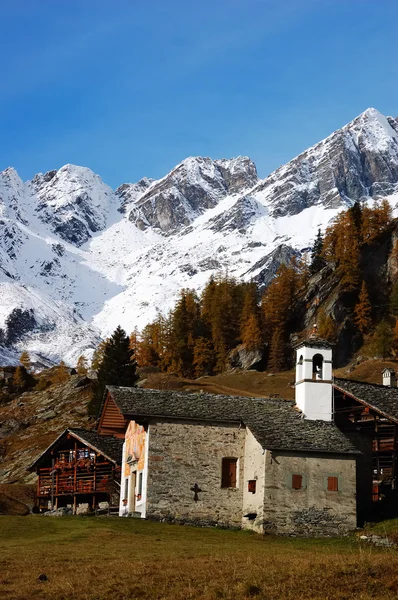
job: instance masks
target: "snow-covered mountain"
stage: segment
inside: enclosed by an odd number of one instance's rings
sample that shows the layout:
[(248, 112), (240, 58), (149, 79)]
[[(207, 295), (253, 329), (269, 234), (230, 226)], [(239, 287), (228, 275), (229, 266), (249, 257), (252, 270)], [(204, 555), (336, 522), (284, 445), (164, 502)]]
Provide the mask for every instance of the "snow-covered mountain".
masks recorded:
[(0, 330), (0, 357), (7, 362), (25, 348), (41, 362), (63, 360), (72, 364), (82, 352), (89, 354), (101, 338), (108, 336), (119, 323), (129, 332), (136, 326), (140, 329), (160, 311), (165, 312), (172, 306), (181, 288), (190, 287), (200, 290), (212, 274), (228, 270), (229, 274), (244, 279), (254, 278), (266, 286), (280, 264), (310, 245), (319, 226), (324, 228), (337, 213), (357, 200), (367, 201), (387, 197), (394, 207), (398, 199), (398, 119), (384, 116), (374, 109), (369, 109), (353, 121), (275, 171), (263, 180), (259, 179), (254, 163), (247, 157), (217, 160), (200, 157), (187, 158), (160, 180), (143, 179), (136, 183), (124, 183), (114, 191), (88, 168), (66, 165), (59, 170), (37, 175), (25, 184), (11, 167), (0, 173)]

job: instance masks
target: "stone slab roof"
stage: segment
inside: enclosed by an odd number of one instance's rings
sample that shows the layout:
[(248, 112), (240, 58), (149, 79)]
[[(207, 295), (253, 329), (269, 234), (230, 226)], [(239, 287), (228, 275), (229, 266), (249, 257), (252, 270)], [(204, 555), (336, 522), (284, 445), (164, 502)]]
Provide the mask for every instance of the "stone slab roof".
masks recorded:
[(363, 404), (373, 409), (390, 419), (398, 423), (398, 388), (352, 380), (340, 378), (334, 378), (334, 384), (335, 388), (352, 396)]
[(119, 439), (112, 436), (102, 436), (92, 430), (81, 429), (77, 428), (68, 428), (62, 432), (50, 446), (29, 466), (27, 470), (33, 470), (44, 456), (61, 441), (63, 437), (69, 433), (94, 450), (98, 451), (107, 459), (116, 464), (120, 465), (122, 461), (122, 457), (123, 439)]
[(212, 423), (241, 423), (248, 426), (263, 448), (274, 450), (338, 453), (358, 453), (355, 447), (333, 423), (304, 420), (292, 401), (280, 399), (253, 398), (191, 393), (170, 391), (108, 386), (109, 391), (122, 414), (127, 417), (138, 420), (142, 419), (161, 418), (173, 420), (197, 420)]
[(75, 428), (67, 429), (72, 435), (76, 435), (80, 439), (98, 451), (113, 462), (120, 465), (122, 461), (122, 449), (124, 440), (117, 437), (100, 435), (95, 431)]

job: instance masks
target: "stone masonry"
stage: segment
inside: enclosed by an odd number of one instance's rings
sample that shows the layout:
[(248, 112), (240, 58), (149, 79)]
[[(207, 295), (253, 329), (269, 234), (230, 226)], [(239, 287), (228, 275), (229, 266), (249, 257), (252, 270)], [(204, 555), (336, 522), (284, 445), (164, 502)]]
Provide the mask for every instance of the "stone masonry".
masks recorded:
[[(150, 423), (149, 430), (148, 478), (147, 487), (147, 518), (205, 525), (234, 526), (240, 527), (242, 523), (244, 452), (246, 429), (237, 425), (178, 422), (168, 422), (158, 420)], [(238, 458), (237, 475), (237, 488), (221, 488), (222, 457)], [(198, 500), (194, 500), (195, 494), (191, 489), (196, 483), (199, 487)]]
[[(353, 457), (345, 457), (308, 454), (296, 455), (287, 453), (267, 451), (265, 463), (264, 512), (264, 532), (271, 532), (283, 534), (295, 534), (303, 536), (325, 536), (342, 535), (355, 529), (357, 524), (356, 515), (356, 463)], [(339, 480), (339, 490), (335, 492), (327, 491), (327, 476), (337, 476)], [(303, 489), (291, 489), (291, 474), (301, 474), (303, 478)]]

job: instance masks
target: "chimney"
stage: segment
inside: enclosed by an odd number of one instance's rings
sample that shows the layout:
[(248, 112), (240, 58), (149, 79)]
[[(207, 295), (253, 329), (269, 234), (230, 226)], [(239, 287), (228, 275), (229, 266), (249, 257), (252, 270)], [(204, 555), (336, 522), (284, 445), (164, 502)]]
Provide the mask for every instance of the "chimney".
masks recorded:
[(397, 385), (397, 381), (395, 373), (396, 372), (391, 369), (387, 368), (385, 368), (382, 373), (383, 381), (383, 385), (385, 386), (392, 387), (396, 387)]

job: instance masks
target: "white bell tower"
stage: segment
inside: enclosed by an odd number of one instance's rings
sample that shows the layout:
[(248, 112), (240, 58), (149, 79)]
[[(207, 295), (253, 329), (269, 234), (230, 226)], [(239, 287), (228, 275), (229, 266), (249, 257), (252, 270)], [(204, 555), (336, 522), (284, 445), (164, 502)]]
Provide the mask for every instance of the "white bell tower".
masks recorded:
[(333, 421), (333, 413), (332, 374), (332, 344), (318, 337), (316, 331), (306, 340), (301, 342), (295, 347), (296, 351), (296, 372), (295, 395), (296, 405), (302, 412), (305, 419), (314, 420)]

